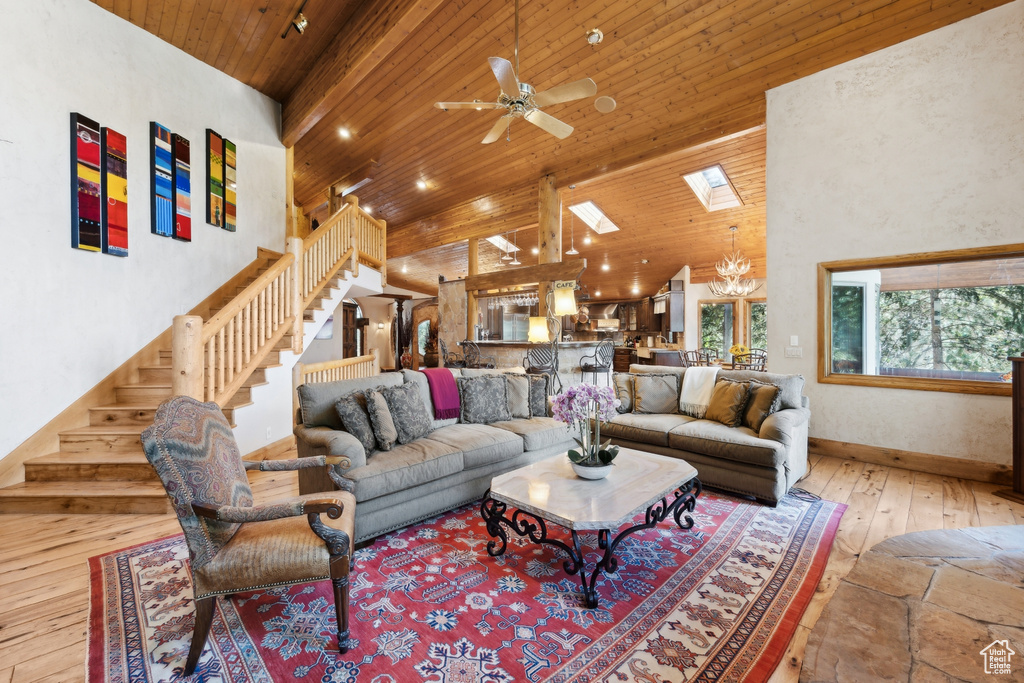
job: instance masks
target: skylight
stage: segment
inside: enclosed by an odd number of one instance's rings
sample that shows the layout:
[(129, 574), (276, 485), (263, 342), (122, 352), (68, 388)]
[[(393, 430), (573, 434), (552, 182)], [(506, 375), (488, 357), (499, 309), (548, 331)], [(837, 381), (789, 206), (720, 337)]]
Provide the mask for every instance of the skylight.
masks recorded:
[(514, 253), (520, 249), (511, 242), (500, 236), (492, 236), (485, 239), (504, 253)]
[(720, 165), (716, 165), (685, 176), (684, 178), (707, 211), (713, 211), (740, 206), (742, 203)]
[(579, 204), (570, 205), (569, 209), (589, 226), (595, 233), (602, 234), (619, 230), (619, 227), (612, 222), (592, 201), (586, 201)]

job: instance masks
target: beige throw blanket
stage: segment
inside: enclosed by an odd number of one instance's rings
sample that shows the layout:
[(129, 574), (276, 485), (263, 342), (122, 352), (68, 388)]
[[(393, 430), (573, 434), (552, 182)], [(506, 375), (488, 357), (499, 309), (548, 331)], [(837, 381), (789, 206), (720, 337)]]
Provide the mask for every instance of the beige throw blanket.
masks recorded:
[(719, 367), (688, 367), (684, 373), (679, 408), (681, 413), (698, 418), (704, 417), (713, 393)]

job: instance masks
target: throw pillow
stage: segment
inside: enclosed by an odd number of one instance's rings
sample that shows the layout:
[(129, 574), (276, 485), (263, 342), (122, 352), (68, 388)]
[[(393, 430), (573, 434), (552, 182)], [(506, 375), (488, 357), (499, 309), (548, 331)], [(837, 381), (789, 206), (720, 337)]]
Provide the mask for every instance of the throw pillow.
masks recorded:
[(508, 408), (512, 418), (521, 418), (525, 419), (531, 417), (530, 404), (530, 398), (531, 382), (529, 376), (522, 374), (506, 374), (506, 380), (507, 384), (506, 388)]
[(705, 419), (714, 420), (731, 427), (736, 427), (740, 425), (750, 391), (749, 384), (744, 382), (734, 382), (727, 380), (719, 380), (716, 384), (705, 415)]
[(378, 448), (382, 451), (388, 451), (393, 448), (397, 440), (398, 434), (386, 400), (382, 393), (377, 390), (370, 390), (365, 394), (368, 411)]
[(506, 378), (501, 375), (491, 375), (471, 378), (460, 377), (457, 381), (459, 389), (461, 405), (461, 422), (466, 423), (486, 424), (512, 419), (509, 411), (506, 390)]
[(362, 445), (367, 457), (376, 451), (377, 445), (367, 407), (367, 403), (363, 392), (354, 392), (339, 399), (335, 404), (335, 408), (344, 429), (357, 438)]
[(397, 441), (401, 444), (409, 443), (429, 433), (431, 426), (431, 420), (417, 385), (409, 382), (398, 386), (386, 388), (381, 391), (387, 403), (397, 434)]
[(613, 373), (613, 385), (616, 397), (620, 400), (620, 405), (615, 409), (620, 413), (628, 413), (633, 411), (633, 394), (634, 388), (633, 375), (628, 373)]
[(678, 413), (679, 387), (677, 375), (637, 374), (633, 378), (634, 399), (633, 408), (633, 413)]
[(757, 433), (765, 419), (779, 409), (782, 395), (781, 388), (775, 385), (750, 380), (750, 396), (743, 414), (742, 425), (748, 427)]
[(531, 417), (548, 417), (548, 385), (549, 379), (547, 375), (539, 374), (537, 375), (529, 375), (530, 381), (530, 389), (529, 404)]

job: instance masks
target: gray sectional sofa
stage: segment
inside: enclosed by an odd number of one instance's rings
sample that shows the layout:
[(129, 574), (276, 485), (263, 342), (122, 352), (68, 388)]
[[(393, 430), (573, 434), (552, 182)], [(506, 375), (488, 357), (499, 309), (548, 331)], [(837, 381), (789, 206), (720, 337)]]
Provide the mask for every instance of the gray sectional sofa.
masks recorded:
[[(349, 457), (352, 466), (340, 472), (342, 485), (352, 490), (357, 502), (355, 529), (357, 543), (481, 498), (488, 488), (492, 477), (568, 450), (574, 443), (565, 424), (545, 416), (497, 421), (490, 424), (463, 424), (459, 419), (433, 420), (434, 408), (425, 374), (404, 369), (401, 373), (386, 373), (373, 377), (299, 386), (300, 407), (294, 431), (299, 456), (336, 455)], [(391, 387), (413, 382), (418, 387), (431, 421), (431, 431), (425, 436), (387, 451), (379, 451), (368, 457), (362, 442), (344, 430), (334, 405), (342, 396), (379, 387)], [(336, 489), (335, 483), (319, 469), (300, 470), (300, 492), (304, 494)], [(499, 370), (452, 370), (456, 376), (472, 377), (503, 372)]]
[[(732, 427), (707, 419), (699, 419), (678, 413), (624, 413), (602, 426), (602, 436), (621, 446), (681, 458), (695, 467), (703, 484), (754, 497), (760, 502), (774, 506), (807, 471), (807, 444), (810, 413), (808, 398), (802, 395), (804, 379), (801, 375), (785, 375), (751, 371), (722, 369), (717, 378), (741, 382), (756, 381), (780, 386), (778, 410), (767, 417), (757, 432), (744, 426)], [(686, 369), (662, 366), (630, 365), (630, 373), (678, 374), (680, 387)]]

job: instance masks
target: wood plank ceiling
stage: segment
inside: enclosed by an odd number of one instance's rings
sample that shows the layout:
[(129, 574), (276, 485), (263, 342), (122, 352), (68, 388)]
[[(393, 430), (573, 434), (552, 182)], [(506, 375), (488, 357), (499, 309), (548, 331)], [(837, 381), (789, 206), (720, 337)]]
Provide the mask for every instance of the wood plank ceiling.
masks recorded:
[[(713, 276), (713, 264), (730, 248), (728, 226), (738, 225), (737, 245), (753, 262), (755, 275), (763, 275), (765, 254), (764, 155), (765, 90), (999, 6), (1009, 0), (738, 0), (602, 0), (598, 2), (520, 0), (520, 79), (541, 90), (589, 76), (619, 105), (611, 114), (598, 113), (591, 98), (544, 108), (576, 129), (562, 141), (517, 118), (507, 141), (479, 144), (500, 112), (467, 110), (444, 112), (432, 107), (433, 101), (494, 100), (499, 92), (486, 57), (514, 57), (513, 3), (508, 0), (244, 0), (92, 0), (99, 5), (283, 103), (283, 141), (295, 144), (295, 199), (309, 211), (324, 203), (327, 186), (372, 177), (356, 194), (389, 224), (389, 269), (392, 283), (432, 291), (440, 273), (452, 278), (466, 272), (466, 240), (517, 230), (525, 266), (536, 262), (537, 181), (552, 172), (565, 203), (573, 183), (575, 200), (593, 199), (622, 229), (582, 246), (578, 237), (587, 230), (576, 220), (577, 247), (590, 263), (582, 282), (608, 300), (652, 294), (683, 265), (689, 264), (696, 282)], [(745, 202), (742, 208), (706, 213), (680, 177), (711, 163), (721, 163)], [(285, 32), (300, 6), (310, 23), (304, 34)], [(497, 253), (481, 242), (482, 271), (496, 267)], [(585, 33), (599, 27), (606, 37), (598, 47), (586, 44)], [(568, 242), (568, 212), (563, 214), (563, 240)], [(338, 135), (342, 126), (353, 134), (346, 140)]]

